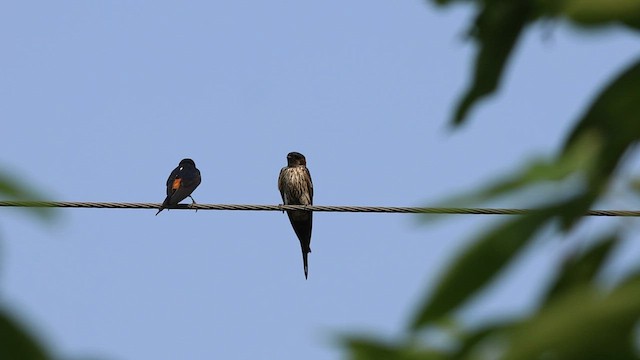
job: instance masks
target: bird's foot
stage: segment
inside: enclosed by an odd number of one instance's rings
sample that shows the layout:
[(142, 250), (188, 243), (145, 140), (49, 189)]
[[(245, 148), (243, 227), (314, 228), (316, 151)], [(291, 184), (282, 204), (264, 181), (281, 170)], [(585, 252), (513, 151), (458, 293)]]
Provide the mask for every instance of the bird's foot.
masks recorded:
[[(193, 206), (197, 204), (195, 200), (194, 200), (192, 196), (189, 195), (189, 197), (192, 201), (191, 205), (190, 206), (192, 209), (193, 207)], [(195, 211), (197, 212), (198, 210), (196, 207)]]

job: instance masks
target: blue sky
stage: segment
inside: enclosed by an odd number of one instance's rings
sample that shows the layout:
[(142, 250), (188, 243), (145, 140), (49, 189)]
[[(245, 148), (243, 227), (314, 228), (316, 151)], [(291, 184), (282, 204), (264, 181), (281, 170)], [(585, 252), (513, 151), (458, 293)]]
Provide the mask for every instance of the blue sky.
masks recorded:
[[(498, 97), (477, 106), (468, 125), (453, 133), (447, 125), (454, 103), (468, 81), (474, 46), (462, 39), (472, 13), (469, 8), (438, 9), (423, 1), (235, 1), (231, 2), (119, 1), (24, 1), (0, 5), (0, 110), (3, 117), (0, 168), (23, 178), (58, 201), (162, 202), (167, 175), (184, 156), (194, 158), (204, 180), (193, 196), (200, 203), (279, 204), (276, 179), (289, 151), (305, 153), (315, 186), (315, 205), (428, 206), (455, 192), (472, 189), (524, 164), (525, 160), (556, 151), (572, 121), (610, 75), (638, 54), (638, 41), (616, 29), (584, 34), (562, 23), (533, 29), (518, 47)], [(109, 359), (341, 359), (335, 336), (350, 332), (400, 336), (416, 305), (461, 244), (498, 219), (491, 217), (454, 216), (428, 227), (409, 215), (315, 213), (308, 281), (304, 279), (299, 245), (285, 214), (269, 212), (168, 211), (156, 216), (153, 210), (60, 209), (54, 225), (39, 225), (20, 209), (0, 208), (0, 235), (2, 240), (1, 301), (21, 315), (62, 356), (96, 355)], [(556, 244), (544, 242), (535, 246), (516, 272), (467, 315), (471, 318), (526, 310), (558, 253)], [(597, 220), (585, 226), (601, 226), (606, 220)]]

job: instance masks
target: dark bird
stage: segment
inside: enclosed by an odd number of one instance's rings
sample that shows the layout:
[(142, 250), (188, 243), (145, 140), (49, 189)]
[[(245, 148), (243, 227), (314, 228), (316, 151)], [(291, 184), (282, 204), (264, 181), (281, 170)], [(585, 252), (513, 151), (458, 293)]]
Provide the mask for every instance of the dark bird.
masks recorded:
[[(284, 205), (313, 205), (313, 186), (310, 173), (306, 166), (306, 158), (301, 154), (297, 152), (292, 152), (287, 155), (287, 166), (281, 169), (278, 180), (278, 188), (281, 194)], [(312, 229), (312, 211), (295, 210), (293, 211), (287, 211), (288, 218), (300, 242), (302, 251), (305, 278), (308, 278), (308, 262), (307, 257), (309, 252), (311, 252), (310, 245)]]
[(172, 171), (166, 183), (167, 189), (167, 196), (156, 214), (157, 215), (164, 209), (174, 207), (183, 200), (188, 197), (192, 199), (192, 204), (195, 204), (195, 200), (191, 197), (191, 193), (196, 189), (201, 182), (201, 175), (199, 170), (197, 169), (193, 160), (188, 158), (180, 161), (179, 165)]

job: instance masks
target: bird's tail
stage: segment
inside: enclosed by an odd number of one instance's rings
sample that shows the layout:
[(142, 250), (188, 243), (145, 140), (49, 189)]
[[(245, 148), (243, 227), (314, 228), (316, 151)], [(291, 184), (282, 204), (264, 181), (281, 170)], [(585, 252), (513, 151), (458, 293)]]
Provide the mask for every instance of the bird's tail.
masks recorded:
[[(303, 259), (303, 263), (304, 269), (305, 279), (308, 279), (308, 252), (305, 252), (304, 248), (302, 251)], [(310, 253), (310, 250), (309, 251)]]
[(311, 252), (310, 246), (312, 226), (312, 218), (309, 212), (303, 211), (296, 212), (292, 211), (288, 211), (288, 216), (291, 223), (300, 243), (303, 257), (303, 261), (305, 276), (305, 278), (308, 278), (308, 262), (307, 257), (309, 252)]
[(164, 210), (164, 209), (169, 207), (170, 199), (170, 195), (168, 195), (163, 202), (158, 211), (155, 215), (157, 216), (160, 212)]

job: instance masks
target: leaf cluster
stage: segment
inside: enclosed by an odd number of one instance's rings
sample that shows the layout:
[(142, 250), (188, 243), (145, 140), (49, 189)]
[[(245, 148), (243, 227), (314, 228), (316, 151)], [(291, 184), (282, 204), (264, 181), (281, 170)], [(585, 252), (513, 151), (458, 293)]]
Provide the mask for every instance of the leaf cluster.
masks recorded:
[[(537, 309), (525, 318), (498, 320), (474, 329), (465, 328), (454, 323), (455, 315), (504, 273), (506, 269), (543, 230), (555, 229), (557, 235), (567, 235), (580, 223), (583, 216), (607, 190), (615, 179), (625, 157), (640, 139), (640, 57), (612, 78), (575, 122), (560, 151), (553, 158), (532, 162), (512, 175), (474, 193), (456, 197), (455, 202), (482, 202), (545, 186), (568, 188), (564, 196), (544, 196), (536, 211), (507, 221), (479, 235), (454, 260), (418, 308), (408, 327), (406, 338), (394, 342), (353, 336), (344, 340), (352, 358), (359, 359), (639, 359), (636, 331), (640, 317), (640, 272), (630, 272), (617, 284), (603, 284), (599, 277), (622, 238), (620, 229), (613, 229), (607, 234), (598, 238), (585, 239), (586, 249), (565, 260), (539, 301)], [(632, 0), (466, 0), (477, 8), (477, 13), (468, 33), (478, 46), (471, 84), (461, 97), (454, 111), (452, 124), (458, 126), (466, 121), (473, 106), (497, 90), (508, 61), (523, 32), (538, 20), (553, 19), (569, 22), (581, 28), (594, 30), (614, 24), (636, 32), (640, 27), (640, 1)], [(443, 347), (423, 339), (421, 335), (430, 331), (442, 332), (452, 345)], [(437, 4), (448, 5), (463, 0), (434, 0)]]
[[(54, 358), (31, 331), (12, 315), (10, 310), (3, 306), (0, 306), (0, 359), (44, 360)], [(16, 200), (29, 200), (42, 199), (38, 192), (17, 179), (0, 171), (0, 197)], [(26, 208), (33, 215), (44, 221), (49, 221), (53, 215), (53, 211), (50, 209)]]

